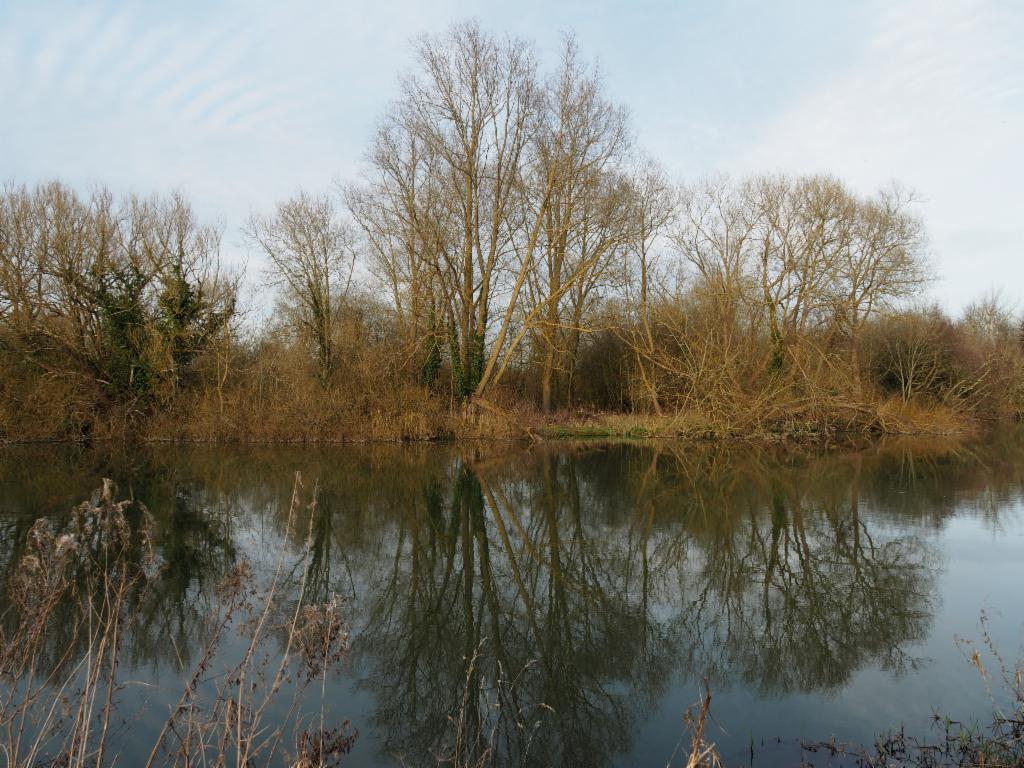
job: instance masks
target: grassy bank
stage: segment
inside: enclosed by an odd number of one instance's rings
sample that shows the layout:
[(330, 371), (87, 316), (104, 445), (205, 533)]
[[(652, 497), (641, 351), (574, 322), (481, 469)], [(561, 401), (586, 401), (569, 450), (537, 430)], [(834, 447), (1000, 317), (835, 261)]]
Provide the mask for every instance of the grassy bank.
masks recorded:
[(818, 442), (836, 439), (896, 435), (967, 436), (979, 428), (978, 421), (939, 406), (924, 408), (893, 401), (837, 408), (810, 416), (796, 413), (773, 419), (763, 419), (752, 413), (748, 418), (725, 420), (698, 413), (687, 413), (669, 416), (592, 413), (569, 414), (540, 419), (532, 430), (544, 439), (589, 438), (623, 438), (628, 439), (667, 438), (691, 440), (747, 440), (763, 442)]
[(115, 423), (85, 434), (35, 428), (13, 430), (0, 437), (0, 443), (129, 441), (191, 443), (256, 444), (294, 444), (484, 440), (546, 441), (596, 439), (779, 442), (814, 444), (900, 435), (971, 436), (987, 423), (942, 406), (922, 407), (891, 401), (881, 403), (852, 406), (809, 415), (796, 413), (769, 419), (751, 413), (747, 418), (723, 419), (700, 413), (684, 413), (672, 415), (634, 414), (584, 410), (544, 414), (534, 408), (451, 410), (440, 407), (411, 411), (377, 409), (355, 413), (347, 409), (333, 413), (267, 413), (266, 418), (250, 420), (233, 419), (230, 414), (162, 414), (120, 430)]

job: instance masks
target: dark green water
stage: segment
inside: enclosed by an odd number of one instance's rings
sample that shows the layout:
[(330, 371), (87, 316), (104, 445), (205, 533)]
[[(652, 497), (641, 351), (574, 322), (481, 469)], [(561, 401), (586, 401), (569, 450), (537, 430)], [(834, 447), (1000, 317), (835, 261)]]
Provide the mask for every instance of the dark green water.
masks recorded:
[(284, 531), (294, 471), (320, 489), (312, 524), (311, 600), (344, 595), (352, 654), (327, 687), (330, 717), (351, 720), (360, 733), (346, 766), (435, 765), (463, 699), (470, 656), (486, 690), (500, 670), (515, 683), (489, 717), (502, 748), (535, 765), (666, 765), (683, 735), (682, 716), (707, 677), (714, 693), (710, 736), (730, 764), (759, 765), (790, 764), (800, 756), (799, 738), (863, 741), (894, 727), (929, 736), (932, 712), (983, 720), (991, 711), (991, 694), (956, 639), (978, 639), (980, 611), (987, 610), (992, 637), (1009, 661), (1024, 657), (1024, 434), (1006, 430), (970, 446), (894, 442), (857, 451), (764, 450), (663, 444), (514, 447), (374, 446), (308, 449), (211, 447), (134, 449), (8, 448), (0, 452), (0, 565), (10, 574), (36, 516), (61, 517), (106, 477), (152, 510), (163, 567), (125, 650), (122, 678), (138, 682), (119, 693), (128, 722), (115, 736), (126, 766), (149, 747), (208, 630), (213, 586), (242, 557), (264, 573), (280, 557), (297, 560), (303, 537)]

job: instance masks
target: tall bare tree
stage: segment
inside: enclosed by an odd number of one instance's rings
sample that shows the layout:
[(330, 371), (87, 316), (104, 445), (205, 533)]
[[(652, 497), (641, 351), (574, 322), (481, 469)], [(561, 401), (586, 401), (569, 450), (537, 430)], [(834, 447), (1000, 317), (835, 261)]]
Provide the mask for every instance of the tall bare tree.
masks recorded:
[[(588, 293), (605, 270), (610, 256), (626, 241), (628, 211), (624, 189), (617, 176), (630, 142), (626, 112), (606, 98), (598, 72), (581, 61), (576, 41), (569, 37), (564, 44), (561, 66), (543, 89), (540, 119), (532, 139), (532, 150), (536, 158), (530, 200), (542, 223), (542, 241), (537, 268), (530, 272), (527, 312), (542, 307), (532, 324), (541, 359), (541, 403), (543, 411), (550, 411), (554, 404), (554, 380), (557, 371), (572, 364)], [(570, 298), (575, 298), (571, 318), (566, 311)]]
[(348, 209), (363, 234), (363, 249), (369, 271), (390, 296), (398, 328), (410, 359), (422, 364), (427, 349), (436, 349), (439, 332), (437, 327), (438, 297), (436, 287), (442, 255), (451, 242), (451, 213), (443, 204), (443, 187), (434, 176), (420, 140), (402, 121), (392, 116), (378, 129), (369, 156), (369, 169), (360, 183), (343, 188)]
[(874, 313), (891, 307), (893, 302), (911, 297), (930, 279), (924, 255), (926, 246), (922, 222), (912, 211), (914, 195), (898, 186), (893, 186), (872, 197), (857, 202), (849, 246), (840, 253), (836, 268), (834, 294), (834, 315), (836, 327), (849, 338), (852, 371), (859, 392), (861, 385), (860, 352), (862, 329)]
[(247, 238), (270, 260), (266, 271), (268, 283), (280, 289), (293, 310), (299, 326), (311, 343), (315, 354), (318, 376), (324, 386), (330, 383), (337, 364), (335, 353), (335, 335), (339, 304), (346, 300), (352, 281), (355, 259), (350, 229), (340, 218), (333, 200), (327, 195), (313, 196), (302, 192), (280, 204), (271, 216), (252, 215), (245, 233)]
[(630, 300), (636, 304), (637, 327), (631, 329), (628, 340), (633, 350), (636, 369), (654, 410), (659, 415), (663, 414), (650, 362), (655, 352), (655, 341), (651, 313), (652, 286), (656, 270), (656, 244), (666, 233), (677, 212), (677, 200), (663, 168), (650, 157), (641, 157), (630, 178), (629, 199), (630, 232), (629, 249), (632, 265), (627, 274), (627, 285)]
[(416, 48), (417, 71), (406, 79), (395, 119), (409, 144), (416, 147), (438, 192), (434, 224), (428, 228), (437, 251), (425, 254), (443, 303), (452, 347), (452, 365), (456, 388), (461, 396), (473, 394), (482, 379), (486, 340), (496, 289), (512, 255), (512, 239), (519, 225), (523, 153), (536, 112), (535, 60), (531, 48), (520, 40), (490, 36), (473, 22), (454, 26), (441, 36), (421, 38)]

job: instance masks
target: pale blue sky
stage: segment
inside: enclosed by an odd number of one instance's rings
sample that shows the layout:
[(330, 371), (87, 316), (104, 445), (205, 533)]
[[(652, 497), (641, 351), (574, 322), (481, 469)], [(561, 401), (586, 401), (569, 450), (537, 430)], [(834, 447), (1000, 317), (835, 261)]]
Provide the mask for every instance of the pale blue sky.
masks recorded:
[(562, 31), (574, 30), (585, 53), (600, 60), (612, 95), (630, 108), (639, 142), (683, 181), (712, 173), (832, 171), (866, 193), (894, 179), (919, 191), (939, 277), (930, 294), (954, 309), (994, 287), (1019, 305), (1024, 293), (1024, 0), (925, 0), (862, 2), (710, 2), (564, 2), (521, 0), (514, 2), (333, 2), (248, 0), (155, 2), (0, 0), (0, 179), (31, 182), (57, 177), (83, 188), (94, 182), (145, 193), (179, 187), (194, 201), (201, 215), (225, 223), (225, 253), (230, 260), (243, 258), (236, 230), (253, 208), (262, 210), (301, 187), (318, 190), (356, 172), (373, 126), (395, 93), (398, 76), (409, 63), (409, 38), (473, 16), (490, 28), (532, 38), (547, 55), (555, 52)]

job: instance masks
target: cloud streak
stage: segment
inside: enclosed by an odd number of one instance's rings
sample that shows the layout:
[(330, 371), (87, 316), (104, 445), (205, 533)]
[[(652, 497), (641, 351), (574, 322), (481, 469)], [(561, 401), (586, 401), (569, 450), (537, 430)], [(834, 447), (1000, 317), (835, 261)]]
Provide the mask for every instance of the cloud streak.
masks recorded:
[(1024, 286), (1020, 178), (1024, 178), (1024, 9), (998, 0), (913, 0), (866, 5), (795, 1), (778, 7), (728, 0), (713, 5), (649, 1), (625, 7), (609, 2), (558, 4), (527, 0), (511, 7), (452, 0), (426, 8), (412, 0), (388, 3), (248, 2), (153, 4), (108, 1), (84, 3), (11, 1), (0, 6), (0, 101), (4, 106), (0, 160), (3, 176), (30, 182), (58, 176), (80, 186), (98, 182), (142, 192), (181, 186), (205, 214), (227, 224), (229, 256), (241, 260), (232, 234), (252, 209), (264, 209), (299, 187), (322, 189), (357, 170), (374, 125), (396, 92), (399, 73), (410, 63), (409, 39), (473, 15), (492, 28), (536, 39), (550, 52), (563, 29), (576, 29), (584, 51), (601, 59), (613, 94), (632, 108), (641, 144), (686, 178), (716, 172), (833, 171), (867, 192), (895, 177), (919, 191), (944, 281), (935, 287), (938, 298), (956, 307), (1001, 278)]

